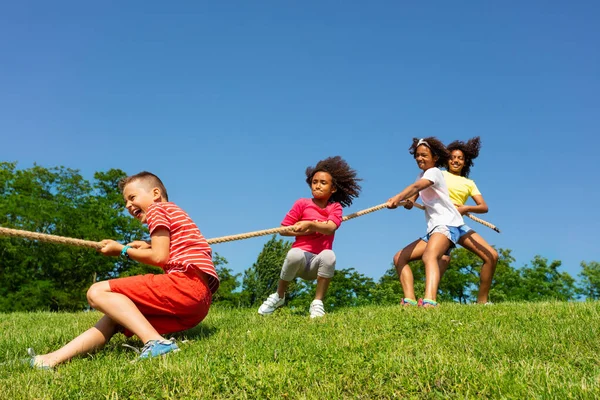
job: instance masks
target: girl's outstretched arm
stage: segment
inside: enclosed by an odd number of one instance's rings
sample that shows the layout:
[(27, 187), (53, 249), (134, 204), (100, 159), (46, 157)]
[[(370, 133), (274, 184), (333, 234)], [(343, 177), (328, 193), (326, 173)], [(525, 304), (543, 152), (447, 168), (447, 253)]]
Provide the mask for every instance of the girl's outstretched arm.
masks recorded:
[(392, 209), (397, 207), (401, 202), (414, 197), (416, 200), (416, 197), (421, 190), (425, 189), (433, 184), (433, 182), (427, 179), (421, 179), (408, 186), (398, 194), (388, 200), (387, 207)]

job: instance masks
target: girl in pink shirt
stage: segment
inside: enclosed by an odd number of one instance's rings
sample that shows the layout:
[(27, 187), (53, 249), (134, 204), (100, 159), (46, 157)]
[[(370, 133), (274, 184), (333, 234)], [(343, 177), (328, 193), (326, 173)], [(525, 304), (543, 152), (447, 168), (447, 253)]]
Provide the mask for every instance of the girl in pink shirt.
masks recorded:
[(269, 315), (284, 304), (286, 291), (291, 281), (298, 277), (308, 280), (317, 279), (315, 299), (310, 306), (310, 318), (322, 317), (325, 313), (322, 301), (326, 293), (335, 269), (335, 255), (332, 248), (335, 233), (342, 221), (342, 207), (350, 206), (361, 190), (356, 173), (341, 157), (336, 156), (319, 161), (315, 167), (308, 167), (306, 171), (306, 181), (311, 188), (313, 198), (302, 198), (296, 201), (281, 223), (282, 226), (293, 226), (293, 230), (280, 234), (284, 236), (296, 236), (295, 241), (287, 255), (283, 265), (276, 293), (271, 294), (259, 308), (258, 313), (262, 315)]

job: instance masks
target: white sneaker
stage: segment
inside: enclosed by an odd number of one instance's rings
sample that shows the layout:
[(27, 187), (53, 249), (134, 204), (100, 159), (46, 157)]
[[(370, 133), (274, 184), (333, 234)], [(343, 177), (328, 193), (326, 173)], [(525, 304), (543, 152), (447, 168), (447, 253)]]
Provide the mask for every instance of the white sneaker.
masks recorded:
[(313, 301), (310, 306), (309, 310), (310, 314), (310, 318), (314, 318), (323, 317), (325, 314), (323, 302), (320, 300), (313, 300)]
[(283, 298), (279, 297), (278, 293), (273, 293), (268, 297), (258, 309), (258, 313), (261, 315), (267, 315), (272, 314), (275, 310), (283, 305), (285, 300), (285, 294)]

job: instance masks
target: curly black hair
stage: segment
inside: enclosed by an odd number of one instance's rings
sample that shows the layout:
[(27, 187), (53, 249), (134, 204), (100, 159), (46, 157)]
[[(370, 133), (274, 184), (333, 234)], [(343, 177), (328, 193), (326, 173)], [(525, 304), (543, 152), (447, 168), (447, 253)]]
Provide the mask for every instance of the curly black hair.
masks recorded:
[(339, 202), (344, 207), (350, 206), (355, 198), (359, 196), (362, 187), (357, 183), (362, 180), (356, 177), (357, 173), (348, 165), (346, 161), (339, 156), (335, 156), (319, 161), (315, 167), (307, 167), (306, 172), (306, 181), (311, 187), (313, 176), (318, 172), (328, 172), (332, 177), (332, 183), (337, 190), (333, 194), (328, 202)]
[(470, 172), (471, 168), (474, 164), (473, 160), (478, 157), (481, 146), (480, 136), (478, 136), (468, 140), (466, 143), (458, 140), (454, 141), (447, 146), (447, 148), (450, 153), (455, 150), (459, 150), (463, 153), (464, 159), (464, 166), (461, 172), (461, 176), (468, 177)]
[(447, 166), (448, 161), (450, 157), (450, 153), (449, 152), (442, 142), (435, 137), (420, 138), (413, 138), (413, 142), (409, 149), (409, 153), (415, 157), (417, 147), (421, 144), (427, 146), (430, 150), (433, 156), (439, 157), (435, 164), (436, 167)]

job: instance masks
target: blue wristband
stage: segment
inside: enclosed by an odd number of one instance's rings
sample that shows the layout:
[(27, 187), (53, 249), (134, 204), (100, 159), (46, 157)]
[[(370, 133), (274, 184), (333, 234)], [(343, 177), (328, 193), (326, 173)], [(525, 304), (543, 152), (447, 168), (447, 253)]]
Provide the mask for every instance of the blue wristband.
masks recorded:
[(128, 249), (132, 247), (128, 245), (125, 245), (122, 250), (121, 252), (121, 256), (123, 256), (129, 258), (129, 256), (127, 252)]

